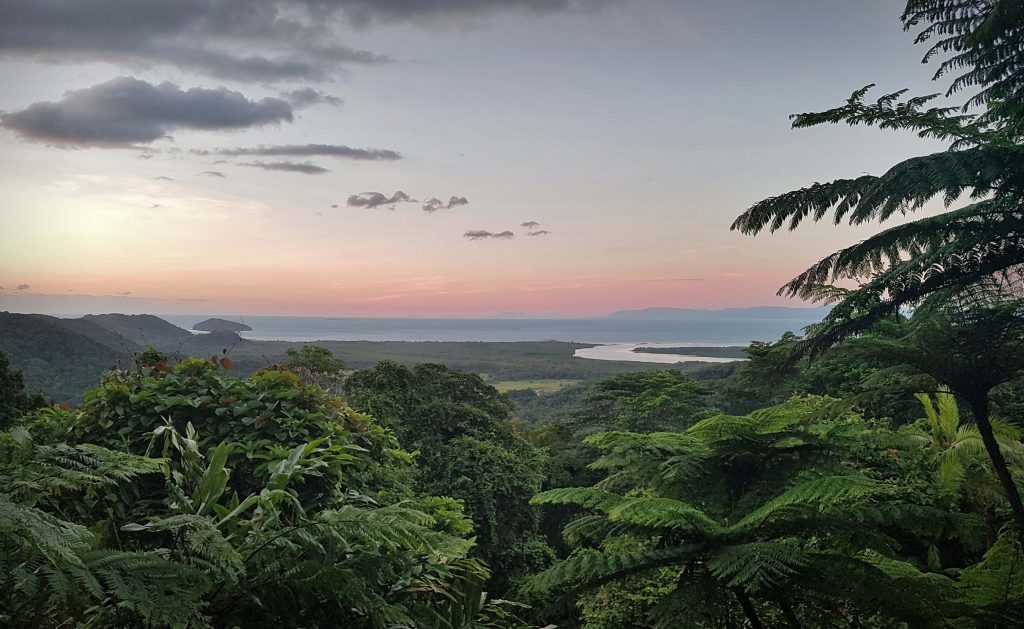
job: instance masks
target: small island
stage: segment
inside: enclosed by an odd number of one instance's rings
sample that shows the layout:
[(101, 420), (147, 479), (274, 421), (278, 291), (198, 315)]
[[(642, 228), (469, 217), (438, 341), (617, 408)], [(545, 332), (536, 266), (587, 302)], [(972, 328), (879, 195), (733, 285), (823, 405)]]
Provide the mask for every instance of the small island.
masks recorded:
[(192, 330), (208, 332), (235, 332), (252, 331), (251, 327), (245, 324), (218, 318), (210, 318), (192, 326)]
[(749, 359), (749, 355), (746, 352), (746, 348), (739, 346), (705, 346), (683, 347), (649, 347), (641, 346), (631, 350), (638, 353), (669, 354), (688, 356), (697, 356), (711, 358), (724, 358)]

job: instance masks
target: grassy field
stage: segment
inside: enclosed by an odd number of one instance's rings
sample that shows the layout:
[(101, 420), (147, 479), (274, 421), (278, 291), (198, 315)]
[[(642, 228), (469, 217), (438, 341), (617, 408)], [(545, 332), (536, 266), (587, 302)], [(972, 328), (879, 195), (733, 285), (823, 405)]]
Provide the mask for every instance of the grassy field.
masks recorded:
[(579, 380), (563, 379), (551, 379), (547, 380), (518, 380), (494, 381), (488, 382), (502, 393), (515, 390), (532, 390), (539, 394), (544, 394), (556, 392), (566, 387), (571, 386), (580, 382)]

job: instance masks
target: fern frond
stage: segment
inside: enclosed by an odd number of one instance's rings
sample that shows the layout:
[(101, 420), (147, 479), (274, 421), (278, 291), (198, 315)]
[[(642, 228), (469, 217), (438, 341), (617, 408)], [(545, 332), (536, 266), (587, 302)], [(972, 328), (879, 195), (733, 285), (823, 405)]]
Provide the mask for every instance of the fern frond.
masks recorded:
[(962, 573), (957, 587), (962, 599), (970, 608), (982, 613), (984, 618), (1003, 626), (1019, 625), (1024, 623), (1024, 554), (1014, 532), (1007, 530), (986, 553), (982, 561), (965, 569)]
[(687, 534), (703, 538), (721, 536), (726, 529), (699, 509), (691, 505), (667, 498), (655, 497), (643, 497), (641, 498), (629, 498), (608, 509), (608, 518), (615, 522), (623, 522), (645, 527)]
[(577, 550), (569, 557), (530, 579), (525, 589), (532, 592), (542, 592), (595, 587), (621, 576), (673, 565), (681, 565), (693, 558), (694, 549), (687, 547), (676, 547), (669, 549), (627, 553), (605, 552), (588, 549)]
[(530, 503), (534, 505), (555, 504), (570, 504), (601, 511), (607, 511), (626, 500), (621, 495), (595, 488), (558, 488), (539, 493), (532, 498)]
[(797, 544), (780, 541), (759, 541), (743, 544), (726, 546), (716, 551), (707, 561), (707, 569), (712, 575), (726, 583), (728, 587), (739, 588), (754, 593), (771, 589), (784, 588), (789, 581), (809, 563), (809, 558)]
[(36, 508), (24, 506), (13, 502), (8, 494), (0, 493), (0, 547), (6, 548), (11, 557), (30, 557), (35, 554), (43, 556), (52, 565), (81, 565), (81, 553), (89, 549), (94, 537), (85, 527), (61, 520)]
[(625, 522), (612, 521), (602, 515), (589, 515), (580, 517), (571, 521), (563, 527), (562, 534), (565, 540), (572, 545), (579, 545), (587, 543), (599, 543), (607, 539), (627, 534), (644, 535), (648, 532), (641, 527)]
[(776, 521), (789, 522), (793, 516), (794, 511), (813, 514), (838, 509), (849, 509), (871, 498), (886, 494), (890, 490), (878, 482), (862, 476), (829, 476), (802, 481), (762, 505), (731, 526), (730, 530), (738, 532), (755, 529)]

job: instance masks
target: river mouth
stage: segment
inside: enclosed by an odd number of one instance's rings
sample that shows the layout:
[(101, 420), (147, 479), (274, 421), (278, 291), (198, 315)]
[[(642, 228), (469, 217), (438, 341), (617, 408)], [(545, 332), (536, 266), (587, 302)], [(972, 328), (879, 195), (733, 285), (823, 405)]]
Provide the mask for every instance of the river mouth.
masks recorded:
[[(638, 352), (632, 351), (639, 347), (660, 347), (685, 348), (688, 343), (614, 343), (578, 349), (574, 352), (574, 356), (587, 359), (638, 362), (664, 364), (673, 364), (684, 362), (726, 363), (747, 360), (743, 358), (736, 358), (701, 356), (697, 354), (671, 354)], [(710, 347), (706, 343), (699, 346)], [(731, 345), (721, 345), (726, 348)], [(688, 345), (699, 345), (692, 343)]]

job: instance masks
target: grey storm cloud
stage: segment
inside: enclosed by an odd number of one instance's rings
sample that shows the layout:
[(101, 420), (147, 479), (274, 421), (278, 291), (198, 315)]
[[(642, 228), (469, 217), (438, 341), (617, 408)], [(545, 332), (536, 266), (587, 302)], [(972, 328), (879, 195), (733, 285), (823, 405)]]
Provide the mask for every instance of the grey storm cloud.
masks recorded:
[(531, 237), (536, 236), (541, 236), (550, 234), (551, 232), (547, 230), (536, 230), (534, 231), (530, 231), (526, 234)]
[(213, 89), (195, 88), (184, 90), (169, 82), (156, 85), (130, 77), (120, 77), (94, 86), (67, 92), (60, 101), (35, 103), (22, 110), (0, 115), (0, 126), (16, 133), (26, 139), (66, 145), (89, 146), (128, 146), (153, 142), (177, 130), (223, 130), (256, 127), (293, 120), (292, 105), (278, 98), (249, 99), (242, 94), (222, 87)]
[(132, 67), (166, 65), (231, 80), (258, 82), (328, 78), (342, 65), (390, 63), (390, 57), (338, 43), (340, 26), (366, 26), (378, 22), (404, 22), (431, 26), (464, 23), (491, 14), (515, 11), (539, 15), (595, 8), (614, 0), (155, 0), (0, 0), (0, 55), (57, 63), (104, 61)]
[(379, 192), (368, 192), (349, 196), (347, 200), (347, 205), (351, 207), (362, 207), (372, 209), (385, 206), (393, 210), (396, 204), (400, 202), (412, 202), (413, 200), (405, 193), (401, 191), (397, 191), (389, 197)]
[(397, 160), (402, 158), (401, 154), (396, 151), (385, 149), (361, 148), (354, 148), (343, 145), (323, 144), (304, 144), (302, 145), (276, 145), (270, 146), (262, 145), (257, 147), (245, 148), (221, 149), (216, 153), (227, 156), (270, 156), (291, 157), (314, 156), (326, 156), (370, 161)]
[(308, 87), (280, 93), (280, 97), (291, 104), (298, 109), (320, 104), (328, 104), (337, 107), (342, 107), (344, 102), (342, 98)]
[(364, 25), (377, 21), (436, 22), (454, 21), (458, 22), (500, 12), (523, 11), (539, 15), (561, 12), (593, 9), (611, 3), (616, 0), (340, 0), (337, 4), (353, 24)]
[(16, 291), (25, 291), (30, 289), (30, 285), (26, 283), (18, 284), (15, 288)]
[(387, 62), (390, 58), (339, 44), (332, 26), (343, 13), (344, 1), (331, 3), (318, 0), (67, 0), (0, 0), (0, 55), (52, 62), (102, 61), (132, 65), (168, 65), (213, 76), (244, 81), (268, 81), (324, 78), (339, 64), (365, 64)]
[(224, 178), (227, 176), (223, 172), (219, 171), (204, 171), (199, 174), (201, 175), (215, 177), (220, 178)]
[(536, 221), (527, 221), (520, 223), (521, 227), (529, 229), (534, 229), (540, 226), (540, 223)]
[(242, 163), (238, 165), (243, 166), (260, 168), (265, 170), (274, 171), (291, 172), (312, 175), (328, 173), (330, 170), (308, 162), (301, 162), (303, 163), (285, 161), (279, 162), (258, 162)]
[(432, 213), (442, 209), (451, 209), (458, 206), (467, 205), (469, 204), (467, 197), (457, 196), (452, 196), (446, 203), (435, 197), (431, 198), (423, 203), (422, 209), (427, 212)]
[(464, 237), (474, 241), (489, 239), (501, 239), (505, 240), (512, 239), (515, 234), (511, 231), (493, 232), (485, 230), (467, 230), (463, 235)]

